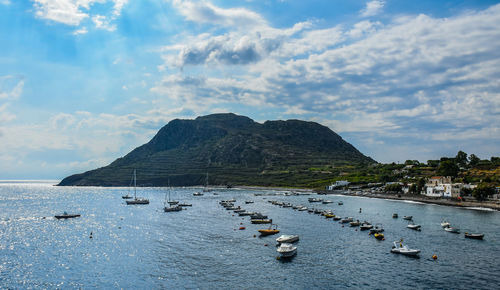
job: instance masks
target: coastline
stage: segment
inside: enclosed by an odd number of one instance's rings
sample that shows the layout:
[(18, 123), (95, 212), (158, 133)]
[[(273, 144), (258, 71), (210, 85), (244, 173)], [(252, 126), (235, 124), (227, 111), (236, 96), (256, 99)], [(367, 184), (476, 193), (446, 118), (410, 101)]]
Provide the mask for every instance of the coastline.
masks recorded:
[(372, 198), (385, 199), (403, 201), (401, 202), (408, 201), (418, 202), (438, 205), (449, 206), (467, 208), (486, 208), (498, 211), (500, 211), (500, 203), (493, 202), (489, 201), (482, 202), (476, 201), (460, 201), (438, 198), (440, 199), (426, 197), (419, 195), (401, 195), (399, 198), (397, 195), (389, 194), (376, 193), (362, 194), (347, 194), (343, 192), (331, 192), (319, 191), (318, 194), (338, 194), (348, 196), (352, 196)]

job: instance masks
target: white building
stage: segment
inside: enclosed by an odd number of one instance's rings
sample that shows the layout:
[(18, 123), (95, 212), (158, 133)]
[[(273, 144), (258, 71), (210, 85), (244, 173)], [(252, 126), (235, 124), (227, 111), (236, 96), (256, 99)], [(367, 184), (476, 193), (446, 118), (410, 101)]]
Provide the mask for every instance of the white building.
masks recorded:
[(334, 189), (346, 186), (350, 184), (351, 183), (345, 180), (339, 180), (341, 181), (337, 181), (333, 184), (329, 186), (327, 186), (327, 190), (334, 190)]
[(441, 184), (433, 186), (427, 186), (426, 191), (426, 195), (432, 197), (456, 198), (460, 196), (461, 191), (463, 187), (463, 184), (459, 183), (451, 184), (452, 183), (447, 183), (445, 184)]

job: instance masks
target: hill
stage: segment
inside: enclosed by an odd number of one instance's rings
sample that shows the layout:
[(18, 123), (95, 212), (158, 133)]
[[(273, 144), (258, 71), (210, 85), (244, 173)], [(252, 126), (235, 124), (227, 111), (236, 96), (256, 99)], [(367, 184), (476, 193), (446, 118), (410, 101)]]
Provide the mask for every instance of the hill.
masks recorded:
[(210, 115), (199, 117), (194, 120), (173, 120), (165, 126), (147, 143), (135, 149), (125, 156), (104, 167), (64, 178), (59, 185), (64, 186), (74, 185), (79, 186), (124, 186), (129, 185), (132, 172), (136, 168), (138, 184), (146, 186), (165, 186), (169, 183), (174, 186), (204, 185), (207, 173), (210, 185), (249, 185), (272, 186), (308, 186), (327, 172), (319, 171), (314, 169), (338, 165), (375, 163), (374, 160), (364, 155), (330, 129), (317, 123), (297, 120), (277, 121), (267, 121), (262, 124), (258, 123), (247, 117), (228, 113)]

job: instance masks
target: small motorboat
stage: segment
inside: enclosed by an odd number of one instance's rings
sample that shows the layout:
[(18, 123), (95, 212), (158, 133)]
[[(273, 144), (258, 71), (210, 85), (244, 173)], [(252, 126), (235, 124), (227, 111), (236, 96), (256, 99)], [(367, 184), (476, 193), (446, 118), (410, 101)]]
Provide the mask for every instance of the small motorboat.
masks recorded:
[(376, 239), (381, 240), (385, 240), (384, 234), (382, 233), (375, 233), (374, 236)]
[(380, 233), (384, 232), (384, 230), (381, 224), (376, 224), (374, 228), (370, 229), (370, 230), (369, 234), (373, 234)]
[(144, 198), (136, 198), (132, 200), (127, 200), (126, 203), (128, 205), (136, 205), (145, 204), (149, 204), (149, 200)]
[(258, 213), (255, 213), (251, 215), (250, 216), (251, 219), (267, 219), (268, 216), (257, 212)]
[(341, 217), (340, 216), (336, 216), (332, 218), (334, 219), (333, 220), (337, 221), (341, 220)]
[(326, 213), (324, 214), (325, 218), (332, 218), (336, 216), (332, 213)]
[(182, 206), (178, 205), (172, 205), (168, 207), (166, 205), (164, 208), (164, 212), (176, 212), (181, 211), (183, 210)]
[(483, 240), (484, 236), (484, 234), (476, 234), (465, 232), (465, 238), (475, 239), (482, 240)]
[(316, 198), (308, 198), (308, 200), (310, 203), (317, 202), (322, 202), (322, 199)]
[(244, 204), (250, 204), (254, 203), (254, 201), (248, 200), (244, 202), (246, 203)]
[(359, 225), (361, 224), (359, 220), (354, 221), (350, 222), (350, 226), (353, 227), (361, 226)]
[(307, 207), (303, 206), (301, 207), (300, 208), (299, 206), (298, 211), (306, 211), (309, 209)]
[(337, 205), (343, 205), (343, 202), (341, 201), (337, 203), (339, 204)]
[(418, 231), (421, 231), (421, 225), (412, 223), (411, 223), (407, 225), (407, 228)]
[(205, 195), (201, 192), (196, 192), (192, 194), (194, 195), (192, 196), (201, 196)]
[(412, 216), (404, 216), (403, 219), (406, 220), (412, 220)]
[(276, 241), (278, 244), (285, 243), (291, 243), (295, 242), (299, 240), (299, 236), (297, 235), (282, 235), (276, 239)]
[(405, 245), (403, 245), (402, 240), (398, 242), (398, 241), (393, 242), (393, 246), (391, 250), (392, 253), (394, 253), (411, 256), (419, 256), (417, 255), (421, 252), (420, 251), (419, 249), (411, 249), (409, 248)]
[(259, 229), (258, 232), (263, 236), (272, 235), (276, 234), (280, 232), (277, 228), (277, 225), (272, 223), (268, 229)]
[(238, 213), (244, 212), (247, 210), (238, 207), (237, 209), (233, 210), (233, 212)]
[(55, 218), (58, 219), (64, 219), (80, 217), (82, 215), (78, 214), (69, 214), (66, 212), (65, 212), (61, 215), (55, 215)]
[(364, 222), (360, 225), (360, 229), (361, 231), (368, 230), (369, 230), (373, 228), (373, 225), (368, 222)]
[(443, 228), (449, 227), (452, 225), (447, 221), (443, 221), (442, 220), (441, 225)]
[(341, 219), (340, 223), (349, 223), (353, 221), (353, 218), (351, 217), (347, 217), (343, 219)]
[(289, 243), (283, 243), (278, 247), (277, 251), (281, 256), (281, 257), (285, 258), (294, 256), (297, 252), (297, 247)]
[(443, 229), (448, 232), (453, 233), (459, 234), (460, 233), (460, 229), (459, 228), (455, 228), (450, 226), (446, 227)]
[(171, 201), (167, 201), (169, 205), (176, 205), (180, 202), (178, 201), (173, 200)]
[(191, 207), (192, 205), (193, 204), (185, 203), (179, 203), (178, 205), (182, 207)]
[(393, 213), (392, 217), (394, 218), (398, 218), (398, 214), (397, 213)]
[(133, 197), (127, 194), (127, 195), (122, 196), (122, 199), (132, 199)]
[(250, 220), (252, 224), (268, 224), (272, 223), (272, 219), (252, 219)]
[(322, 204), (326, 204), (333, 203), (333, 201), (329, 200), (324, 200), (323, 199)]
[(245, 211), (243, 212), (239, 212), (238, 215), (241, 216), (250, 216), (255, 214), (255, 212), (249, 212)]

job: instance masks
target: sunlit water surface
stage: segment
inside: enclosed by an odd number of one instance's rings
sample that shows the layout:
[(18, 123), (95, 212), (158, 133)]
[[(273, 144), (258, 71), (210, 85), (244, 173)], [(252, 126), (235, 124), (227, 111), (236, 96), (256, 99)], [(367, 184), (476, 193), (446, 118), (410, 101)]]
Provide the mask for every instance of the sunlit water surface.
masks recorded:
[[(139, 195), (150, 199), (150, 205), (127, 206), (121, 196), (127, 193), (128, 188), (56, 187), (46, 183), (14, 183), (2, 182), (0, 186), (0, 288), (133, 288), (137, 289), (158, 288), (292, 288), (296, 289), (325, 288), (353, 288), (400, 289), (404, 288), (491, 289), (500, 286), (500, 212), (485, 211), (357, 197), (327, 196), (336, 203), (328, 204), (309, 204), (306, 196), (254, 196), (254, 193), (275, 193), (280, 191), (266, 191), (226, 189), (196, 197), (191, 194), (198, 189), (186, 188), (172, 189), (171, 198), (194, 204), (191, 208), (178, 212), (166, 213), (162, 210), (165, 194), (165, 188), (139, 188)], [(237, 204), (248, 210), (261, 212), (268, 215), (279, 227), (281, 234), (299, 234), (298, 253), (292, 260), (278, 260), (274, 239), (278, 236), (259, 237), (257, 230), (267, 226), (250, 224), (248, 217), (240, 217), (220, 206), (219, 200), (235, 198)], [(278, 200), (333, 210), (335, 214), (382, 224), (385, 229), (386, 241), (378, 241), (368, 234), (317, 215), (272, 205), (267, 200)], [(415, 259), (390, 253), (392, 242), (401, 238), (412, 248), (421, 249), (421, 259)], [(444, 232), (439, 224), (444, 218), (462, 229), (460, 235)], [(422, 232), (417, 232), (406, 228), (407, 222), (400, 218), (404, 215), (412, 215), (416, 223), (422, 224)], [(64, 211), (82, 214), (79, 219), (57, 220), (53, 216)], [(485, 233), (484, 241), (464, 239), (464, 231)], [(393, 212), (399, 213), (400, 219), (392, 219)], [(430, 259), (434, 253), (439, 257), (436, 261)], [(253, 204), (245, 204), (244, 200), (254, 200)], [(238, 230), (242, 225), (247, 229)]]

